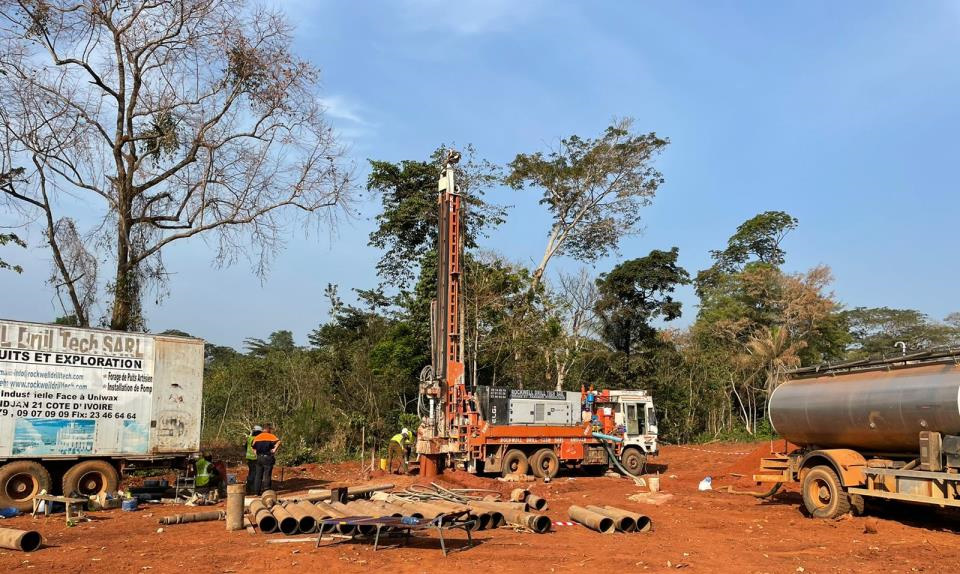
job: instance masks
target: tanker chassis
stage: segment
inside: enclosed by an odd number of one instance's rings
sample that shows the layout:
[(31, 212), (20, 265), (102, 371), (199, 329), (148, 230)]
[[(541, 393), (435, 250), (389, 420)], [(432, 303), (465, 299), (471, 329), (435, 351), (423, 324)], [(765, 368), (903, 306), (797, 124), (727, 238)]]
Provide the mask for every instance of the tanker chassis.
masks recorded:
[(755, 481), (773, 485), (768, 494), (776, 492), (783, 483), (799, 483), (804, 505), (811, 517), (832, 519), (850, 511), (861, 515), (867, 498), (937, 505), (941, 507), (960, 507), (960, 349), (912, 354), (894, 359), (848, 363), (830, 368), (814, 367), (795, 371), (793, 379), (779, 386), (770, 397), (768, 413), (774, 429), (794, 450), (764, 458)]

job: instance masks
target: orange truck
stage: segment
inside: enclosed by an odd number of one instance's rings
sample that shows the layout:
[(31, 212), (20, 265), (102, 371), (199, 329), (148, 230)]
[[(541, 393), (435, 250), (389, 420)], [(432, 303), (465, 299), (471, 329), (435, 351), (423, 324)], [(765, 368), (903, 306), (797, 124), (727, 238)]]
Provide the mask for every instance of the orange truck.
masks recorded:
[(960, 349), (944, 349), (916, 353), (890, 359), (856, 361), (830, 367), (811, 367), (795, 371), (789, 381), (779, 386), (771, 395), (768, 407), (769, 418), (776, 432), (793, 446), (791, 451), (764, 458), (754, 480), (772, 485), (771, 493), (784, 483), (799, 483), (806, 511), (815, 518), (834, 518), (848, 512), (862, 513), (867, 500), (879, 502), (894, 501), (960, 508)]
[(455, 164), (460, 156), (454, 152), (449, 155), (438, 185), (439, 224), (437, 297), (432, 308), (432, 365), (421, 375), (419, 408), (422, 422), (418, 430), (417, 447), (423, 476), (431, 476), (446, 467), (460, 468), (473, 473), (491, 472), (524, 474), (530, 471), (537, 477), (554, 477), (562, 466), (604, 469), (611, 464), (630, 474), (641, 474), (647, 458), (658, 453), (656, 415), (652, 397), (643, 390), (604, 391), (596, 393), (552, 391), (521, 390), (481, 386), (468, 390), (465, 380), (461, 299), (462, 277), (461, 198), (455, 183)]

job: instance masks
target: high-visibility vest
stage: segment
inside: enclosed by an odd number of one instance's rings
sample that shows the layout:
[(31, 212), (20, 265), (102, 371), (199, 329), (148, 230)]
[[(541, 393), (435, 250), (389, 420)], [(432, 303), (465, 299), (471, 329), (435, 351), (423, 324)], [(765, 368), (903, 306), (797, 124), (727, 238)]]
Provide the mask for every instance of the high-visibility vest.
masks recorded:
[(202, 457), (197, 460), (196, 465), (197, 474), (195, 480), (195, 486), (200, 487), (208, 485), (211, 477), (210, 472), (211, 463)]
[(254, 436), (248, 434), (246, 444), (246, 459), (255, 461), (257, 458), (256, 452), (253, 448)]
[(407, 445), (412, 444), (412, 439), (404, 437), (403, 433), (398, 433), (392, 437), (391, 441), (395, 441), (402, 446), (406, 446)]

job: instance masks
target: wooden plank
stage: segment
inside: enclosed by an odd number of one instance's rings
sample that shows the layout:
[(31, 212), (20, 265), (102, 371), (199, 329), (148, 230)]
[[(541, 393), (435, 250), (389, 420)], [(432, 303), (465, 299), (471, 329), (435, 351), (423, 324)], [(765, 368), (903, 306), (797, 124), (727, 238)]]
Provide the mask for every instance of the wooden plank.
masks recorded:
[(960, 474), (950, 474), (942, 472), (907, 470), (902, 470), (882, 468), (868, 468), (863, 469), (863, 473), (867, 474), (891, 476), (909, 478), (924, 478), (937, 480), (960, 481)]
[(960, 500), (954, 499), (943, 499), (931, 497), (890, 492), (860, 488), (848, 488), (847, 491), (853, 494), (910, 502), (933, 504), (940, 506), (945, 506), (960, 507)]

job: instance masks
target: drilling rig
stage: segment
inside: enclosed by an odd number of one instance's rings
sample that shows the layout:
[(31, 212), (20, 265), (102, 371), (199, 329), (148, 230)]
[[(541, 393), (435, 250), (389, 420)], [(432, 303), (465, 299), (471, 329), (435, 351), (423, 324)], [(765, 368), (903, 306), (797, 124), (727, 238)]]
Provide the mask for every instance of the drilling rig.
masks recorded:
[(465, 373), (462, 291), (463, 283), (463, 201), (455, 179), (459, 152), (449, 151), (438, 184), (438, 259), (437, 292), (431, 308), (431, 365), (421, 372), (419, 406), (421, 424), (416, 437), (422, 477), (437, 475), (445, 466), (461, 468), (470, 472), (500, 472), (504, 474), (525, 474), (529, 469), (538, 477), (555, 477), (561, 465), (603, 468), (612, 462), (630, 474), (641, 474), (648, 455), (656, 455), (658, 451), (656, 417), (652, 397), (643, 390), (602, 391), (595, 394), (595, 411), (584, 412), (584, 392), (521, 390), (484, 386), (467, 389)]

